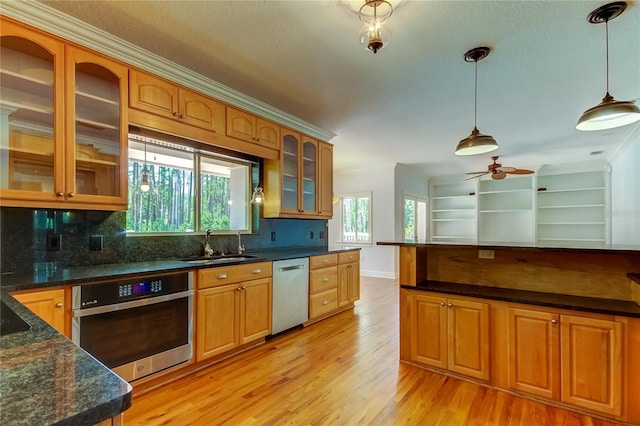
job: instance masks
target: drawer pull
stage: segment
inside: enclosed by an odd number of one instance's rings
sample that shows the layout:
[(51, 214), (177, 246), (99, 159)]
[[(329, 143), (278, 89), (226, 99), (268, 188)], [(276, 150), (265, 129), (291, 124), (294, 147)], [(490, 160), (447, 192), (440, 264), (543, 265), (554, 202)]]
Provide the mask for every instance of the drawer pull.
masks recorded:
[(260, 268), (257, 268), (252, 270), (252, 274), (260, 274), (262, 272)]
[(322, 260), (322, 263), (328, 263), (329, 261), (329, 259), (325, 258)]
[(329, 280), (329, 278), (327, 277), (325, 277), (321, 280), (324, 282), (328, 282)]
[(61, 302), (57, 302), (55, 306), (58, 308), (62, 308), (63, 307), (63, 303)]
[(322, 305), (328, 305), (329, 301), (328, 303), (328, 300), (324, 300), (322, 303)]
[(224, 274), (219, 274), (217, 277), (217, 279), (224, 279), (228, 278), (228, 275), (223, 273)]
[(350, 255), (348, 257), (349, 260), (353, 259), (353, 257), (354, 256)]

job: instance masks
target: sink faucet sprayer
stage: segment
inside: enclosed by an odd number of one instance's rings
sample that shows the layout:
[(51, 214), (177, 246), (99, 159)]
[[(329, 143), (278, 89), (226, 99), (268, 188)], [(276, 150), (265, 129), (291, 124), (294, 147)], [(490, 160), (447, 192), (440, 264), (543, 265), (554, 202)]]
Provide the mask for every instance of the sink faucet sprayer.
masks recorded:
[(238, 254), (243, 254), (244, 250), (245, 252), (245, 248), (244, 246), (241, 242), (241, 236), (240, 232), (237, 233), (238, 239)]
[(211, 229), (207, 229), (205, 238), (204, 249), (204, 255), (207, 257), (212, 256), (214, 252), (209, 243), (209, 239), (213, 232)]

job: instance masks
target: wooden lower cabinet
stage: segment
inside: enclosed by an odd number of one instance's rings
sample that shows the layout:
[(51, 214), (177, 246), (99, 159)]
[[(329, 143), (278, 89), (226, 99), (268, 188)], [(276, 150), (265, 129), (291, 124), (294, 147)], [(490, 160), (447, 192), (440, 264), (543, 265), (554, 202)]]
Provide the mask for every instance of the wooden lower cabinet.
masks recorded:
[(489, 380), (490, 374), (489, 305), (485, 303), (455, 298), (447, 298), (438, 294), (416, 292), (411, 298), (412, 322), (413, 326), (411, 332), (411, 361), (430, 366), (447, 370), (482, 380)]
[(338, 254), (338, 306), (341, 307), (353, 304), (356, 301), (360, 299), (360, 264), (359, 262), (360, 256), (360, 251), (346, 251)]
[[(215, 268), (199, 271), (199, 285), (201, 289), (197, 291), (196, 353), (197, 362), (230, 351), (238, 347), (258, 340), (271, 334), (272, 308), (272, 281), (270, 276), (243, 281), (238, 278), (252, 275), (259, 276), (270, 273), (270, 263), (234, 266), (226, 268)], [(224, 282), (229, 279), (236, 282), (225, 284), (218, 283), (217, 280)]]
[(472, 378), (486, 380), (492, 386), (513, 391), (521, 395), (544, 399), (567, 407), (583, 410), (640, 425), (640, 320), (615, 316), (466, 297), (456, 298), (443, 294), (402, 288), (400, 298), (400, 360), (461, 374)]
[(508, 308), (508, 368), (508, 386), (512, 389), (551, 399), (559, 399), (560, 387), (559, 314), (520, 308)]
[(359, 249), (309, 257), (310, 270), (309, 275), (309, 288), (310, 292), (309, 299), (309, 321), (312, 322), (353, 307), (355, 301), (360, 299), (360, 286)]
[(623, 331), (623, 323), (613, 320), (606, 320), (570, 315), (561, 315), (561, 328), (562, 332), (561, 345), (562, 375), (562, 401), (586, 409), (617, 416), (621, 415), (623, 384), (622, 368), (623, 358), (622, 353)]
[(12, 296), (24, 305), (42, 319), (61, 333), (69, 337), (67, 322), (70, 321), (70, 306), (65, 306), (65, 291), (62, 287), (58, 289), (43, 290), (12, 293)]

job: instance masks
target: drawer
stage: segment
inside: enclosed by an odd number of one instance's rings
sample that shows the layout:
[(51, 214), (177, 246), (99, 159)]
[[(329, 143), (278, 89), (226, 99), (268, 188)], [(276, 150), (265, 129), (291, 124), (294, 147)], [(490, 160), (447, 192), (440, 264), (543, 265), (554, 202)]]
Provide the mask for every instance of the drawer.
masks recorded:
[(310, 319), (335, 311), (338, 307), (337, 293), (337, 289), (332, 289), (316, 294), (310, 296), (309, 307), (309, 315)]
[(338, 255), (338, 261), (340, 264), (347, 263), (355, 262), (359, 262), (360, 258), (360, 251), (358, 250), (353, 250), (355, 251), (340, 252)]
[(330, 267), (312, 270), (310, 272), (310, 294), (315, 294), (329, 289), (336, 288), (337, 290), (338, 280), (337, 266)]
[(314, 256), (309, 256), (309, 268), (312, 269), (322, 268), (335, 265), (338, 263), (338, 257), (336, 253), (330, 254)]
[(198, 288), (201, 289), (211, 287), (252, 280), (262, 278), (271, 277), (272, 273), (272, 262), (258, 262), (246, 264), (225, 266), (202, 269), (198, 270)]

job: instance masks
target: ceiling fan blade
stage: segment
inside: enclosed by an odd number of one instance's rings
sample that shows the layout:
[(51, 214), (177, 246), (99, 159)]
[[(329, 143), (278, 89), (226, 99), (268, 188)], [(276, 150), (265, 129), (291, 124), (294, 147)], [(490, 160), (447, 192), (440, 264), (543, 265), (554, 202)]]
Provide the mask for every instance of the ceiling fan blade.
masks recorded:
[(505, 173), (514, 174), (524, 175), (525, 174), (531, 174), (535, 173), (534, 171), (525, 169), (515, 169), (512, 171), (505, 171)]
[[(476, 176), (472, 176), (464, 180), (469, 180), (481, 177), (481, 176), (491, 173), (489, 172), (481, 172), (481, 174), (477, 174)], [(466, 173), (469, 174), (474, 174), (472, 173)]]
[(477, 172), (472, 172), (464, 173), (468, 175), (473, 174), (486, 174), (490, 172), (488, 171), (481, 171)]
[(501, 167), (503, 166), (499, 167), (496, 170), (503, 172), (509, 173), (514, 171), (517, 170), (516, 168), (512, 167)]

